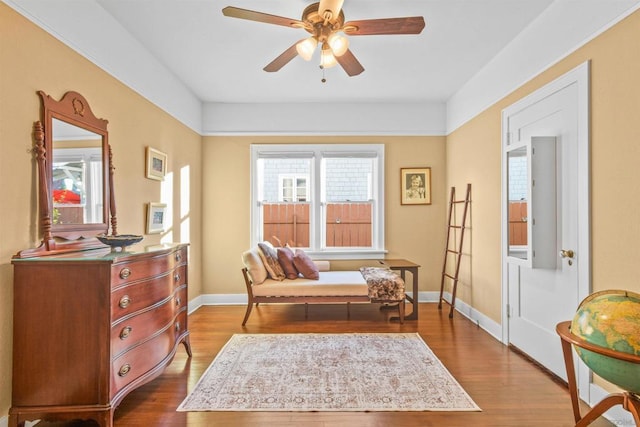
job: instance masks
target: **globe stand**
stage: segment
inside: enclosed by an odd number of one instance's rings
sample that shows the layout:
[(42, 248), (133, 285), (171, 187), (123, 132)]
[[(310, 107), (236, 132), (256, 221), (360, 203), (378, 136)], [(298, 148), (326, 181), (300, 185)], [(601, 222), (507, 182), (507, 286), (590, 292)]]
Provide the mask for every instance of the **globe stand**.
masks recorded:
[(612, 407), (618, 404), (631, 413), (637, 426), (640, 426), (640, 397), (628, 391), (610, 394), (603, 399), (582, 417), (580, 413), (578, 392), (572, 353), (572, 344), (598, 354), (636, 364), (640, 364), (640, 356), (636, 356), (628, 353), (624, 353), (601, 347), (588, 342), (571, 333), (570, 329), (571, 321), (560, 322), (556, 327), (556, 331), (561, 339), (564, 360), (567, 373), (568, 383), (572, 404), (576, 427), (583, 427), (588, 425), (599, 417)]

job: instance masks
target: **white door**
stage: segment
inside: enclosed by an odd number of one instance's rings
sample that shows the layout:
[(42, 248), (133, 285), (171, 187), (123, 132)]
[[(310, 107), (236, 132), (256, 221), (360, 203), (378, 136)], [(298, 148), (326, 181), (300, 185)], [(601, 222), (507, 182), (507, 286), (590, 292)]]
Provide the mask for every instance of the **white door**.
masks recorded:
[[(558, 322), (571, 320), (580, 301), (588, 294), (589, 284), (588, 265), (580, 266), (589, 260), (588, 229), (588, 212), (581, 212), (584, 207), (588, 210), (588, 191), (583, 195), (584, 179), (588, 190), (588, 168), (581, 164), (588, 155), (588, 137), (585, 133), (580, 106), (583, 88), (576, 82), (546, 89), (536, 96), (529, 97), (529, 102), (522, 102), (505, 110), (504, 119), (505, 131), (509, 134), (506, 148), (510, 145), (524, 144), (538, 137), (555, 137), (555, 155), (547, 159), (537, 159), (535, 155), (530, 159), (528, 185), (535, 185), (536, 174), (542, 180), (555, 182), (551, 187), (527, 202), (535, 205), (532, 209), (545, 210), (544, 206), (550, 206), (552, 222), (555, 216), (555, 226), (537, 234), (529, 235), (528, 245), (535, 239), (545, 242), (542, 246), (553, 256), (552, 263), (539, 267), (517, 257), (509, 256), (508, 241), (503, 252), (503, 286), (506, 287), (507, 342), (516, 347), (557, 375), (566, 380), (566, 374), (559, 337), (554, 330)], [(528, 221), (536, 221), (534, 216)], [(587, 276), (582, 273), (586, 268)]]

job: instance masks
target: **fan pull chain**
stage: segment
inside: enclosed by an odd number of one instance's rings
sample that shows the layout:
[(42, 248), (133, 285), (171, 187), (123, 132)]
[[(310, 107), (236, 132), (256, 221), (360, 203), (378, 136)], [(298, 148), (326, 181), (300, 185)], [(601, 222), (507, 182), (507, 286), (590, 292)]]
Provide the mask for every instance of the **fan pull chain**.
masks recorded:
[(321, 81), (322, 83), (326, 83), (327, 79), (326, 81), (325, 72), (325, 67), (322, 65), (320, 65), (320, 69), (322, 70), (322, 77)]

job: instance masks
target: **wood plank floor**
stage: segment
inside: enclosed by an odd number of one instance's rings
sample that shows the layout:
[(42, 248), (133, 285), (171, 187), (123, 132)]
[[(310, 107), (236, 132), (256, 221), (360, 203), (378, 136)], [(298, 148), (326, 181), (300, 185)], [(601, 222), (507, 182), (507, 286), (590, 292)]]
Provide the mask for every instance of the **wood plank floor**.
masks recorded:
[[(404, 325), (386, 320), (395, 310), (380, 310), (378, 305), (352, 305), (351, 318), (347, 319), (345, 305), (309, 306), (309, 318), (305, 321), (303, 305), (262, 305), (254, 309), (245, 329), (240, 325), (246, 308), (238, 306), (204, 306), (189, 317), (193, 355), (190, 360), (181, 346), (172, 363), (163, 375), (128, 395), (115, 412), (115, 426), (277, 426), (281, 427), (372, 426), (574, 426), (569, 395), (567, 389), (520, 355), (510, 350), (457, 312), (453, 319), (447, 318), (448, 310), (439, 311), (436, 304), (420, 304), (419, 321), (406, 321)], [(229, 338), (236, 333), (311, 333), (382, 332), (418, 332), (452, 374), (481, 408), (483, 412), (393, 412), (347, 413), (252, 412), (176, 412), (175, 408), (179, 405)], [(597, 427), (614, 425), (601, 418), (591, 425)]]

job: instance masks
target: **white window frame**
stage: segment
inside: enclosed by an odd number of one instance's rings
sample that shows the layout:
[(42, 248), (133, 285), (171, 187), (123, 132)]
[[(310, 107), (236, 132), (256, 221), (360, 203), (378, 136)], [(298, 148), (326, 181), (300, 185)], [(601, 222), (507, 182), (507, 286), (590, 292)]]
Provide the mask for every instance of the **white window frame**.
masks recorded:
[[(312, 258), (323, 259), (376, 259), (384, 257), (386, 253), (384, 238), (385, 232), (384, 203), (385, 202), (384, 189), (385, 176), (384, 169), (384, 144), (251, 144), (251, 210), (250, 214), (251, 240), (253, 246), (265, 239), (262, 235), (262, 202), (259, 192), (258, 178), (263, 174), (258, 169), (259, 159), (267, 157), (278, 158), (294, 157), (311, 159), (311, 169), (308, 183), (309, 187), (308, 201), (311, 205), (310, 214), (310, 247), (306, 251)], [(372, 221), (372, 244), (370, 248), (355, 247), (325, 248), (324, 230), (326, 221), (324, 216), (326, 201), (323, 192), (321, 175), (322, 171), (321, 163), (324, 156), (332, 157), (337, 155), (375, 158), (374, 165), (374, 179), (372, 183), (373, 204)]]

